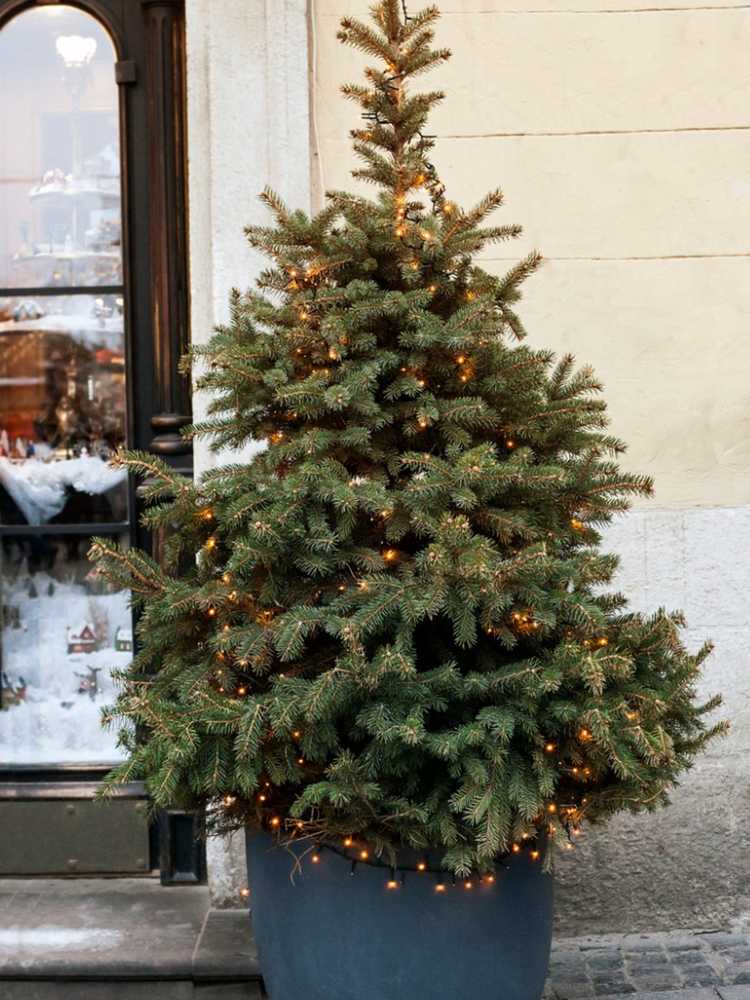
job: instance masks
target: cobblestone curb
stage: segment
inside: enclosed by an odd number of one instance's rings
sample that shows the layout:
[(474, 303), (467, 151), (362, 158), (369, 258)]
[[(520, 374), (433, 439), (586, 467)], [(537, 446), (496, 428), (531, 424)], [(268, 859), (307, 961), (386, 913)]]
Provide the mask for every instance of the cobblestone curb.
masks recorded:
[(586, 1000), (590, 998), (608, 997), (635, 1000), (651, 1000), (652, 996), (666, 1000), (664, 993), (680, 990), (679, 1000), (750, 1000), (750, 937), (743, 933), (710, 932), (594, 937), (557, 941), (553, 949), (546, 996), (549, 1000)]

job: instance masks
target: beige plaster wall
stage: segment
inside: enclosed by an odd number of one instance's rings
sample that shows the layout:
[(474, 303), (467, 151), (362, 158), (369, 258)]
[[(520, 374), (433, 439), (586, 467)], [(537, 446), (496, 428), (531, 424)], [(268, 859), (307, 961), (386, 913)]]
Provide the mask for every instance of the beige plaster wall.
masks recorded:
[[(659, 507), (738, 505), (750, 503), (750, 10), (744, 2), (681, 0), (444, 0), (438, 42), (452, 48), (455, 58), (428, 80), (448, 93), (431, 129), (438, 137), (434, 160), (454, 197), (465, 205), (499, 184), (507, 194), (503, 218), (526, 226), (522, 240), (487, 257), (487, 268), (500, 271), (533, 246), (544, 252), (548, 264), (528, 285), (523, 314), (533, 342), (576, 353), (580, 360), (593, 363), (605, 383), (615, 432), (629, 441), (628, 467), (654, 475)], [(340, 82), (359, 78), (365, 57), (336, 43), (337, 20), (344, 14), (366, 15), (369, 0), (314, 0), (313, 136), (316, 188), (351, 186), (348, 130), (357, 122), (356, 109), (337, 94)]]

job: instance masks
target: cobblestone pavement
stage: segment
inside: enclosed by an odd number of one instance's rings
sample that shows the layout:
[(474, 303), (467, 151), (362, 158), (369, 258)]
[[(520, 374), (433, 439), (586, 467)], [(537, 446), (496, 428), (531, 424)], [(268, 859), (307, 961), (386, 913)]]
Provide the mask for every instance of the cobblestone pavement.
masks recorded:
[(638, 1000), (750, 1000), (750, 936), (741, 933), (699, 932), (596, 937), (557, 940), (553, 949), (546, 997), (550, 1000), (584, 1000), (603, 997)]

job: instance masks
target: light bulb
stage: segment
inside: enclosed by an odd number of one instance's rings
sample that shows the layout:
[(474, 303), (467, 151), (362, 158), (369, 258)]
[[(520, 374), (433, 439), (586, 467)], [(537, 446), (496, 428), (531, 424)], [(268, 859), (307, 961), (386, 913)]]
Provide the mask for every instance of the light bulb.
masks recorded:
[(67, 68), (81, 68), (89, 64), (95, 55), (97, 47), (97, 42), (95, 38), (76, 35), (57, 37), (55, 44), (56, 50)]

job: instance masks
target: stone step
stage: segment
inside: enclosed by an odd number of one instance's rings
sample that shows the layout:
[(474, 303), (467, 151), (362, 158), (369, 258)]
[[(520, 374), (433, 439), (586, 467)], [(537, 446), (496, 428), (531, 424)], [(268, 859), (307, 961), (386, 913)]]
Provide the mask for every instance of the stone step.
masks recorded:
[(163, 887), (154, 879), (50, 879), (24, 880), (0, 879), (0, 1000), (260, 1000), (262, 994), (256, 953), (247, 910), (210, 910), (207, 888), (199, 886)]
[(68, 981), (6, 980), (0, 982), (0, 997), (4, 1000), (262, 1000), (263, 995), (258, 982), (203, 984), (186, 981), (153, 980), (136, 982), (92, 981), (72, 980)]

